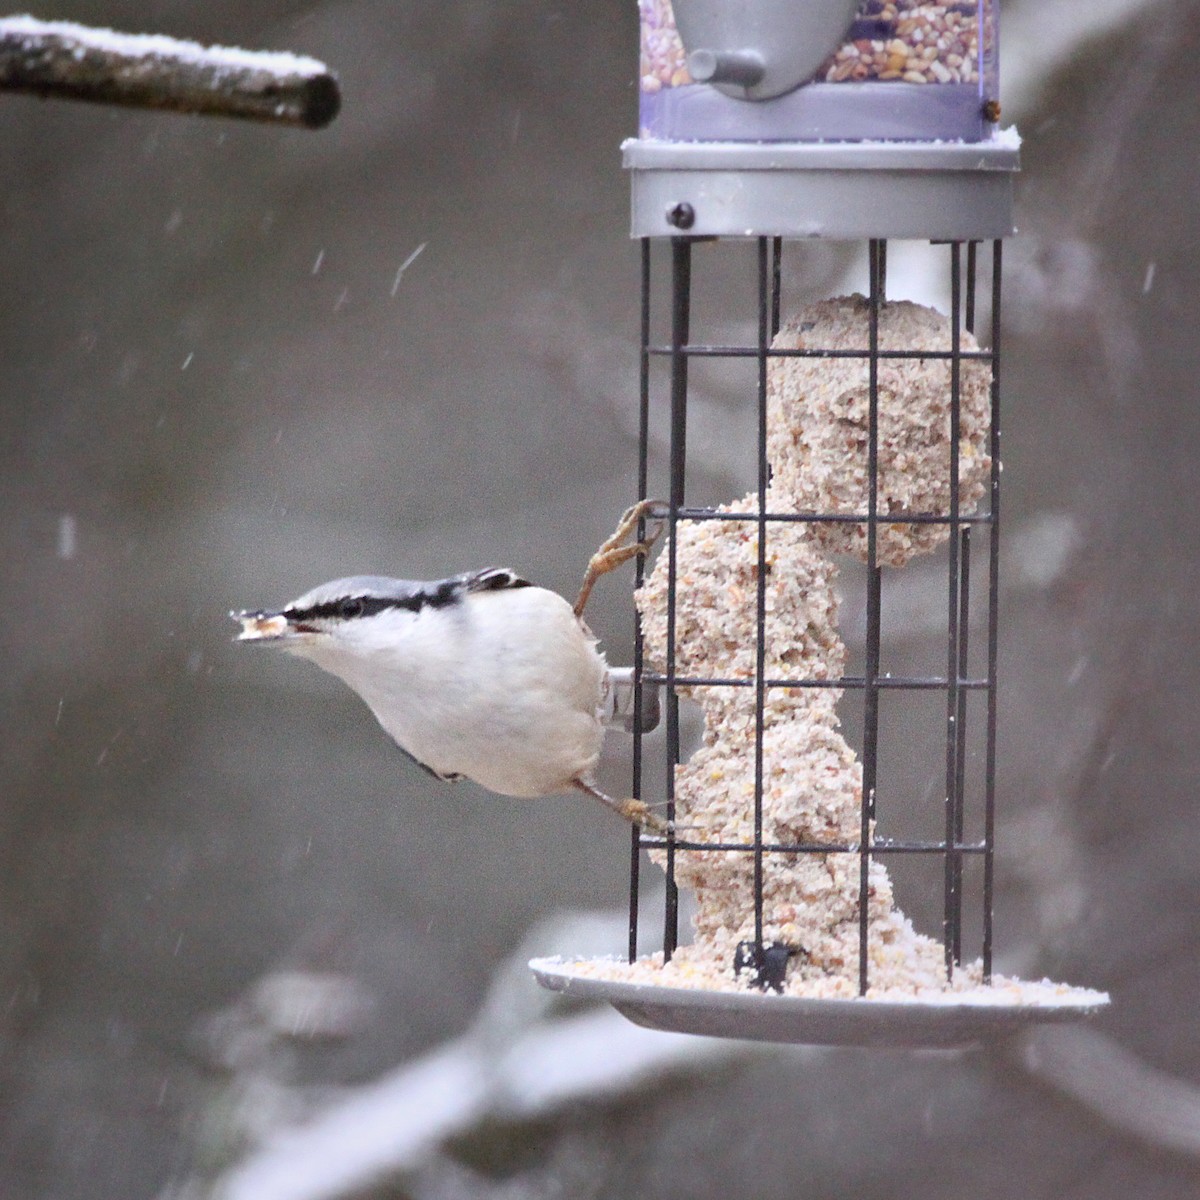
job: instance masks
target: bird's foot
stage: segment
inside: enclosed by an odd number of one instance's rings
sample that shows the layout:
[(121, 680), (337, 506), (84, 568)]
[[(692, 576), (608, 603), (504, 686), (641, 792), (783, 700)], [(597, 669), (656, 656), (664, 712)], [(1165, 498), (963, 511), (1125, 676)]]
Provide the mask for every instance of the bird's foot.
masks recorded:
[(589, 561), (574, 608), (576, 616), (581, 617), (592, 590), (598, 579), (638, 555), (647, 554), (662, 531), (663, 523), (658, 521), (643, 533), (642, 539), (629, 543), (628, 539), (653, 509), (661, 507), (661, 501), (643, 499), (626, 510), (613, 534), (605, 540)]
[(673, 828), (667, 821), (652, 811), (650, 806), (644, 802), (633, 798), (628, 798), (614, 803), (614, 810), (642, 830), (665, 837)]
[(629, 822), (643, 830), (665, 837), (672, 831), (672, 824), (653, 812), (651, 806), (640, 800), (629, 798), (617, 800), (601, 791), (593, 785), (582, 780), (576, 780), (573, 785), (579, 790), (595, 798)]

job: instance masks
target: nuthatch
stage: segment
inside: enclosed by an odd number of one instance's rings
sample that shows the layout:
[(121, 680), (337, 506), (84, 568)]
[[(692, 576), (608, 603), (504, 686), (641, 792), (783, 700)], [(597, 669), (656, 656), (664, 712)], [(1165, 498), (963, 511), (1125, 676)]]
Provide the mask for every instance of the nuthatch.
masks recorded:
[(666, 825), (639, 800), (613, 800), (593, 784), (606, 725), (628, 717), (631, 673), (610, 671), (581, 615), (596, 579), (634, 556), (646, 553), (657, 531), (646, 542), (627, 542), (654, 502), (644, 501), (628, 509), (616, 531), (590, 559), (576, 605), (504, 568), (488, 568), (430, 582), (371, 576), (348, 577), (320, 585), (277, 611), (235, 611), (230, 615), (243, 625), (237, 641), (274, 645), (305, 658), (338, 677), (359, 694), (403, 752), (441, 780), (470, 779), (497, 793), (518, 797), (539, 797), (577, 789), (593, 796), (633, 823), (662, 834)]

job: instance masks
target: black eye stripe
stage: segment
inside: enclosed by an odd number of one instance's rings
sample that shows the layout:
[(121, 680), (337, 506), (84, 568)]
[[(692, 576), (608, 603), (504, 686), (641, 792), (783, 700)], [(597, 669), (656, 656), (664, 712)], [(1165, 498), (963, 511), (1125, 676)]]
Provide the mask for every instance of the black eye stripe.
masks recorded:
[(446, 580), (430, 591), (417, 591), (404, 597), (385, 597), (366, 595), (341, 597), (302, 607), (293, 606), (284, 610), (284, 616), (292, 623), (333, 618), (346, 620), (373, 616), (392, 608), (415, 613), (427, 607), (441, 608), (453, 603), (462, 587), (458, 580)]
[(441, 609), (457, 604), (465, 593), (531, 587), (530, 583), (507, 568), (489, 568), (482, 571), (465, 573), (442, 580), (423, 584), (413, 583), (410, 590), (401, 595), (389, 596), (370, 593), (350, 593), (305, 605), (290, 605), (282, 613), (291, 624), (323, 620), (350, 620), (373, 616), (391, 609), (417, 613), (426, 608)]

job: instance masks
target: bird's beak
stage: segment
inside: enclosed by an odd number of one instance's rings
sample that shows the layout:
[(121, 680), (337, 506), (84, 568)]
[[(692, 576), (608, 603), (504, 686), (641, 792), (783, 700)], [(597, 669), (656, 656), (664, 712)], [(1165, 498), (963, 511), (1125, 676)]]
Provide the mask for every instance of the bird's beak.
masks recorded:
[(230, 617), (241, 624), (241, 629), (235, 640), (241, 642), (279, 643), (290, 641), (299, 636), (301, 632), (293, 627), (284, 614), (249, 610), (239, 611), (235, 610), (230, 612)]

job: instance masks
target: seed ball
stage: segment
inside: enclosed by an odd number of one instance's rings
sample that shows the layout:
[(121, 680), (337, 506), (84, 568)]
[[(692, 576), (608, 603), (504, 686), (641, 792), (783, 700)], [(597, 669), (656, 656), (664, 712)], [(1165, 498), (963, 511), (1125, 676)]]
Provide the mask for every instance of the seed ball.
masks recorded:
[[(866, 356), (842, 358), (778, 358), (771, 360), (768, 383), (769, 425), (768, 453), (774, 469), (773, 486), (799, 511), (846, 515), (868, 511), (869, 409), (869, 368)], [(951, 365), (946, 358), (880, 359), (877, 383), (878, 512), (945, 516), (949, 512)], [(959, 500), (961, 511), (968, 511), (983, 493), (992, 464), (987, 449), (991, 372), (987, 361), (963, 360), (960, 369)], [(869, 339), (869, 301), (858, 294), (814, 303), (786, 323), (772, 344), (777, 349), (867, 350)], [(881, 304), (878, 328), (880, 350), (948, 351), (952, 345), (949, 319), (931, 308), (903, 300)], [(901, 522), (878, 527), (876, 552), (879, 563), (901, 566), (916, 554), (931, 552), (947, 538), (946, 524)], [(829, 551), (867, 559), (866, 523), (821, 522), (815, 533)], [(962, 351), (979, 349), (973, 335), (961, 332)]]

